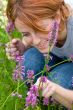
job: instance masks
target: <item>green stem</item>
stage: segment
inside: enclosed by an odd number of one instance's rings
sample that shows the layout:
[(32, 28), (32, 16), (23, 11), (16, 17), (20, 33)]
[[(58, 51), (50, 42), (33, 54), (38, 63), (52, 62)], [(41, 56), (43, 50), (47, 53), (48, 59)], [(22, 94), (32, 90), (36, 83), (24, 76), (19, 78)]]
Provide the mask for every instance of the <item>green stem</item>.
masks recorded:
[(54, 65), (49, 68), (52, 68), (59, 65), (68, 61), (69, 61), (71, 60), (67, 59)]
[[(12, 94), (18, 89), (16, 88), (6, 99), (0, 108), (1, 109), (2, 109), (7, 101), (11, 95)], [(20, 85), (19, 88), (25, 84), (28, 80), (28, 79)], [(40, 72), (33, 77), (35, 77), (40, 74), (42, 73), (42, 71)]]
[(18, 94), (19, 90), (20, 80), (18, 80), (17, 92)]
[(17, 102), (17, 101), (16, 99), (15, 106), (15, 110), (16, 110), (17, 106), (16, 108)]
[[(19, 92), (20, 80), (18, 79), (17, 91), (18, 94)], [(16, 99), (15, 106), (15, 110), (17, 110), (17, 105), (18, 99)]]
[(9, 74), (4, 64), (3, 63), (4, 68), (8, 75), (11, 82), (13, 83), (13, 81), (9, 75)]
[[(2, 109), (9, 98), (17, 89), (17, 87), (6, 99), (0, 108), (1, 109)], [(26, 80), (26, 81), (22, 83), (19, 87), (19, 88), (27, 82), (29, 80)]]

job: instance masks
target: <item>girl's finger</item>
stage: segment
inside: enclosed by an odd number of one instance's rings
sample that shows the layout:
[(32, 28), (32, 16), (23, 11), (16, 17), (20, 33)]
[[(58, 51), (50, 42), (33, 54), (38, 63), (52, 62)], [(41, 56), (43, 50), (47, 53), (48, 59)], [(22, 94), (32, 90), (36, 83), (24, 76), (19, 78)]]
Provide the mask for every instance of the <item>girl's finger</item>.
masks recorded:
[(44, 97), (46, 93), (47, 94), (50, 90), (52, 87), (52, 85), (50, 84), (48, 85), (46, 85), (46, 87), (42, 89), (42, 94)]
[(16, 43), (20, 40), (18, 39), (12, 39), (11, 43), (12, 41), (12, 44), (18, 44)]
[(55, 92), (55, 87), (53, 87), (45, 94), (44, 95), (45, 98), (52, 96)]
[(16, 52), (18, 50), (15, 48), (11, 48), (10, 50), (11, 54), (12, 52)]

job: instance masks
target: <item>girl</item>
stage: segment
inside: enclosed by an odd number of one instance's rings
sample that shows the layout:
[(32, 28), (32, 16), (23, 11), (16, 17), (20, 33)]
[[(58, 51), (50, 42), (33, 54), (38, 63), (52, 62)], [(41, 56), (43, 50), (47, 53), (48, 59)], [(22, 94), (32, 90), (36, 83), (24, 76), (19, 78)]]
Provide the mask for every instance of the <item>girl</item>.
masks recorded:
[[(6, 51), (7, 55), (9, 59), (14, 59), (16, 55), (17, 54), (26, 56), (25, 57), (25, 62), (24, 64), (27, 72), (28, 69), (34, 70), (35, 74), (42, 70), (44, 66), (45, 61), (44, 60), (44, 54), (47, 54), (50, 46), (50, 53), (52, 57), (52, 60), (48, 61), (48, 65), (51, 66), (62, 61), (66, 58), (69, 58), (73, 53), (73, 19), (72, 12), (71, 8), (67, 5), (65, 3), (63, 0), (8, 0), (7, 11), (7, 16), (9, 20), (10, 21), (14, 23), (16, 29), (21, 32), (23, 36), (22, 40), (17, 39), (13, 39), (7, 44)], [(73, 63), (71, 62), (66, 62), (64, 63), (59, 65), (51, 69), (48, 78), (47, 82), (43, 84), (42, 96), (46, 97), (50, 97), (51, 96), (57, 101), (63, 105), (68, 108), (72, 108), (73, 96), (73, 88), (71, 82), (72, 84), (73, 70)], [(40, 78), (38, 78), (36, 84), (38, 87), (40, 80)], [(55, 35), (53, 38), (52, 33), (54, 31), (55, 31)], [(53, 44), (56, 43), (55, 45)]]

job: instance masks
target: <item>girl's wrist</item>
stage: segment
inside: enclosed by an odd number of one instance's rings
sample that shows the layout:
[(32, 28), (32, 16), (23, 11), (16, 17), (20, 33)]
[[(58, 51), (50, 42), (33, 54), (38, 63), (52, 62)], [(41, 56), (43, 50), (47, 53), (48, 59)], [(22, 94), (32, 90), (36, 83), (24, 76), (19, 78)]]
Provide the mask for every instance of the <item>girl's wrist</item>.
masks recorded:
[[(54, 83), (54, 86), (55, 86), (55, 90), (54, 90), (54, 93), (53, 96), (55, 96), (55, 97), (59, 95), (62, 93), (63, 96), (65, 92), (65, 88), (61, 87), (59, 84)], [(63, 93), (62, 92), (63, 92)]]
[(58, 84), (54, 83), (54, 87), (53, 91), (54, 89), (53, 94), (52, 96), (56, 96), (54, 95), (58, 94), (59, 86)]

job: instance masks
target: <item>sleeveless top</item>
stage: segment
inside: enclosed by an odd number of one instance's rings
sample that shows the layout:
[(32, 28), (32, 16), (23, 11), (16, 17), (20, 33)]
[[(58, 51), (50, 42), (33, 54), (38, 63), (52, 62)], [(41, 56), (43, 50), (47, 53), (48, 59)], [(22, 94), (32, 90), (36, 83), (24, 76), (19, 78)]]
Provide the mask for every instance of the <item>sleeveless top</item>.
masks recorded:
[(71, 56), (72, 54), (73, 56), (73, 16), (70, 16), (67, 20), (67, 37), (65, 42), (61, 48), (54, 46), (51, 52), (57, 56), (61, 58), (67, 57), (67, 58)]

